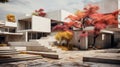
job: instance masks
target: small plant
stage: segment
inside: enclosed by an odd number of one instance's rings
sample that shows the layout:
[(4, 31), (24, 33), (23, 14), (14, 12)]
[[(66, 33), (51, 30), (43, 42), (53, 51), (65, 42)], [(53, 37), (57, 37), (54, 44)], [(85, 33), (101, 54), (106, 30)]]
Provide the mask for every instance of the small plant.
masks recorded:
[(34, 10), (36, 11), (32, 13), (33, 15), (45, 17), (46, 16), (46, 12), (45, 14), (44, 9), (40, 8), (39, 10)]
[(15, 15), (11, 14), (7, 14), (7, 16), (6, 17), (8, 22), (16, 22)]
[(54, 26), (52, 30), (54, 31), (58, 31), (59, 32), (55, 35), (55, 39), (60, 42), (58, 43), (61, 44), (62, 44), (62, 41), (66, 41), (66, 43), (64, 43), (65, 47), (66, 45), (68, 49), (72, 49), (72, 44), (70, 44), (71, 39), (72, 41), (73, 36), (73, 32), (71, 28), (72, 27), (78, 27), (76, 28), (80, 27), (78, 23), (76, 22), (71, 22), (65, 23), (64, 21), (64, 23), (56, 25), (57, 26)]

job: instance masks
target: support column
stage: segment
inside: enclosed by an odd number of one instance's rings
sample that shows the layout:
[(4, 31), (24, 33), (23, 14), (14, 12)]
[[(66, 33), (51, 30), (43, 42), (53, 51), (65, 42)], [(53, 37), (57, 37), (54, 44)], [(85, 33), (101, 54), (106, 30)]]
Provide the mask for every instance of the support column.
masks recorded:
[(6, 32), (9, 32), (9, 27), (8, 29), (7, 27), (8, 31)]
[(25, 32), (25, 41), (28, 42), (28, 32)]
[[(118, 28), (120, 28), (120, 15), (118, 15)], [(118, 0), (118, 9), (120, 9), (120, 0)]]
[(36, 40), (38, 36), (37, 32), (36, 31)]
[(31, 40), (32, 38), (32, 31), (31, 33)]

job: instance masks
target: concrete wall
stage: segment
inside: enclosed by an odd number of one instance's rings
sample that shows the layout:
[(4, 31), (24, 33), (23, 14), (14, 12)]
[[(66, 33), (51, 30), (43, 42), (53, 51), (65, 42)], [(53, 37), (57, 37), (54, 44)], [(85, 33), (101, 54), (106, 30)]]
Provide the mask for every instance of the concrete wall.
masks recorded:
[(80, 33), (82, 32), (78, 31), (74, 31), (74, 35), (72, 41), (71, 41), (73, 45), (81, 49), (88, 49), (88, 37), (87, 36), (85, 37), (80, 37)]
[(61, 21), (67, 21), (64, 19), (70, 15), (74, 15), (73, 14), (64, 10), (61, 10)]
[(11, 35), (8, 36), (8, 41), (11, 42), (24, 41), (24, 40), (23, 36)]
[[(120, 15), (119, 13), (118, 17), (119, 25), (118, 23), (118, 28), (120, 28)], [(118, 0), (118, 9), (120, 9), (120, 0)]]
[(12, 27), (17, 27), (17, 22), (7, 22), (6, 20), (5, 25), (5, 26)]
[(102, 0), (99, 2), (93, 4), (99, 5), (100, 9), (99, 12), (105, 13), (109, 13), (114, 11), (118, 9), (118, 0)]
[(25, 33), (23, 31), (23, 35), (7, 35), (6, 37), (6, 41), (13, 42), (24, 42), (26, 38), (25, 37)]
[(66, 17), (70, 15), (71, 15), (73, 14), (64, 10), (57, 10), (55, 11), (47, 12), (47, 13), (46, 17), (52, 19), (52, 20), (63, 21), (64, 22)]
[(116, 44), (120, 43), (120, 32), (115, 32), (114, 37), (114, 42), (115, 44), (113, 45), (118, 45)]
[(31, 28), (31, 22), (27, 21), (18, 21), (17, 31), (18, 30), (30, 30)]
[(60, 10), (56, 10), (56, 11), (47, 12), (47, 13), (46, 17), (52, 19), (52, 20), (56, 20), (60, 21), (61, 19), (61, 11)]
[[(95, 46), (98, 48), (108, 48), (112, 46), (112, 41), (111, 43), (112, 39), (111, 41), (111, 35), (113, 34), (106, 34), (108, 33), (102, 34), (103, 33), (99, 34), (99, 35), (96, 39)], [(88, 44), (91, 45), (93, 44), (93, 40), (94, 36), (92, 35), (88, 37)]]
[(32, 30), (36, 31), (45, 32), (51, 32), (51, 23), (50, 19), (36, 16), (32, 16)]

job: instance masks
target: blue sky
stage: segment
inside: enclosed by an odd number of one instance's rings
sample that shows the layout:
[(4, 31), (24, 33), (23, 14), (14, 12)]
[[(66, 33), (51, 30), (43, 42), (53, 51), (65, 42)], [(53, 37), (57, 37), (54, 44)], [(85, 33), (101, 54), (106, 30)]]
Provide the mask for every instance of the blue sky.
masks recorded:
[(11, 2), (5, 3), (0, 3), (0, 19), (6, 18), (5, 17), (5, 15), (10, 13), (14, 14), (18, 16), (24, 15), (24, 14), (33, 12), (35, 9), (43, 8), (47, 11), (50, 11), (62, 9), (66, 10), (70, 12), (74, 12), (76, 9), (80, 9), (81, 10), (84, 6), (86, 4), (93, 2), (98, 2), (101, 0), (8, 0)]

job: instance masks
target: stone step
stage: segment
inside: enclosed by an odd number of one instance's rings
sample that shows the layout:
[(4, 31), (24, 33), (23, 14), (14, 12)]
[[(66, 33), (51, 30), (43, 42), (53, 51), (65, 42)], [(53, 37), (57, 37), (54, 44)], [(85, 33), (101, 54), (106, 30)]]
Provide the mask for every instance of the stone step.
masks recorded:
[(61, 49), (51, 45), (52, 44), (47, 43), (46, 41), (44, 44), (42, 40), (42, 43), (39, 42), (41, 45), (53, 50), (57, 50), (61, 51)]
[[(44, 43), (38, 43), (37, 40), (35, 41), (36, 40), (29, 42), (11, 42), (10, 45), (14, 47), (26, 47), (26, 50), (36, 51), (47, 52), (54, 52), (56, 51), (51, 51), (53, 50), (46, 47), (44, 46), (46, 45), (40, 45)], [(45, 43), (47, 43), (46, 41)], [(21, 48), (21, 50), (22, 50), (22, 49)]]
[(54, 36), (56, 33), (55, 31), (54, 33), (52, 33), (46, 37), (42, 37), (41, 39), (35, 40), (30, 40), (33, 42), (38, 42), (40, 45), (52, 50), (53, 51), (59, 52), (63, 50), (54, 46), (51, 46), (55, 43), (57, 43), (57, 42)]
[[(25, 54), (17, 54), (13, 55), (9, 55), (8, 57), (4, 57), (0, 58), (0, 64), (13, 62), (23, 61), (32, 60), (38, 59), (42, 59), (42, 56), (38, 55)], [(9, 66), (8, 65), (8, 67), (9, 67)]]
[(104, 63), (115, 64), (119, 64), (120, 66), (120, 60), (110, 59), (97, 58), (91, 57), (83, 57), (83, 61), (86, 62), (91, 62)]
[(59, 59), (59, 55), (57, 53), (47, 52), (42, 52), (30, 51), (23, 51), (24, 53), (31, 54), (40, 55), (44, 57), (55, 59)]
[(26, 50), (30, 51), (34, 51), (47, 52), (56, 52), (51, 49), (47, 48), (43, 46), (28, 46), (27, 45)]
[(92, 55), (88, 56), (84, 56), (83, 59), (84, 62), (93, 62), (102, 63), (115, 64), (119, 64), (120, 66), (120, 54), (118, 53), (98, 53), (94, 54), (92, 57)]

